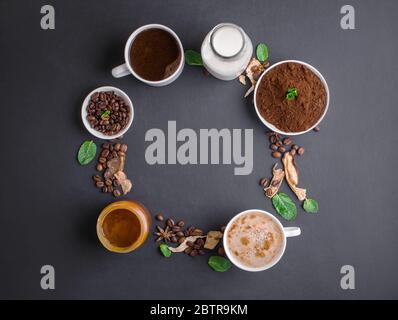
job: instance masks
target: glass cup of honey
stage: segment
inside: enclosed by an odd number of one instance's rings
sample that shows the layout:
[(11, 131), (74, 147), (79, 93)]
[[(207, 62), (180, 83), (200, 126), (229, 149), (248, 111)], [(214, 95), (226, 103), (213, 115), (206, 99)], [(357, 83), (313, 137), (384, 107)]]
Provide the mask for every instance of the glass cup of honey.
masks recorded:
[(97, 221), (97, 234), (100, 241), (105, 248), (112, 252), (121, 253), (128, 253), (134, 251), (144, 243), (149, 234), (151, 223), (151, 217), (149, 211), (140, 203), (130, 200), (114, 202), (105, 207), (100, 214)]

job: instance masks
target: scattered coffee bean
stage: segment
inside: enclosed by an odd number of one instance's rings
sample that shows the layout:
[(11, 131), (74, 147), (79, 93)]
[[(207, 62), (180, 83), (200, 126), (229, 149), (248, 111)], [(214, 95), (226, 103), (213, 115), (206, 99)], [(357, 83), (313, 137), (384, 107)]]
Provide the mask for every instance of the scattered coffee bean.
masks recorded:
[(178, 226), (183, 227), (184, 227), (185, 223), (184, 221), (180, 220), (177, 224)]
[(279, 146), (278, 151), (282, 153), (286, 152), (286, 148), (284, 147), (280, 147)]
[(189, 255), (192, 257), (193, 257), (198, 255), (198, 251), (194, 249), (194, 250), (191, 251)]
[(103, 151), (101, 153), (101, 157), (105, 157), (104, 158), (108, 157), (109, 153), (110, 153), (109, 149), (103, 149)]
[(180, 238), (185, 237), (184, 234), (184, 232), (180, 231), (179, 230), (176, 234), (176, 236)]
[(104, 186), (104, 182), (102, 181), (97, 181), (95, 185), (96, 185), (97, 188), (103, 188)]
[(292, 146), (292, 150), (293, 149), (297, 151), (299, 148), (299, 146), (295, 144), (293, 144)]
[(102, 157), (100, 157), (98, 161), (100, 164), (105, 164), (106, 162), (106, 158)]
[(195, 244), (191, 241), (187, 241), (187, 246), (189, 247), (193, 247), (194, 245)]
[(273, 144), (277, 142), (277, 137), (275, 135), (271, 135), (269, 138), (270, 143), (272, 143)]
[(175, 223), (174, 222), (172, 219), (168, 219), (166, 223), (168, 227), (169, 226), (171, 229), (173, 227)]
[(203, 235), (203, 231), (200, 229), (196, 229), (191, 233), (195, 236), (202, 236)]
[(225, 254), (225, 250), (221, 245), (218, 249), (218, 254), (220, 255), (224, 255)]
[(114, 197), (116, 197), (116, 198), (121, 196), (121, 191), (117, 189), (116, 188), (113, 192)]
[(187, 247), (184, 251), (185, 253), (189, 255), (192, 251), (193, 250), (192, 247)]
[(278, 186), (280, 182), (281, 181), (275, 180), (271, 182), (271, 185), (274, 187)]
[[(164, 219), (163, 215), (159, 214), (158, 214), (155, 216), (156, 220), (161, 221), (165, 220)], [(116, 179), (114, 182), (117, 181)]]
[(108, 188), (105, 186), (104, 186), (101, 191), (104, 193), (107, 193), (108, 192)]
[(122, 152), (126, 153), (128, 149), (128, 148), (127, 144), (122, 144), (120, 150)]
[(178, 239), (178, 243), (180, 244), (184, 242), (186, 239), (185, 237), (182, 237)]
[(97, 164), (96, 169), (96, 170), (101, 172), (102, 170), (103, 172), (104, 168), (102, 164)]
[(103, 149), (109, 149), (110, 148), (110, 144), (108, 143), (103, 143), (102, 146)]
[(283, 140), (283, 144), (286, 145), (290, 145), (292, 143), (292, 139), (290, 138), (284, 138)]
[(120, 182), (116, 179), (114, 179), (113, 182), (114, 187), (116, 187), (120, 186)]
[(268, 185), (268, 181), (269, 182), (267, 178), (261, 178), (259, 182), (260, 185), (264, 188)]
[(271, 144), (270, 147), (271, 150), (276, 151), (278, 150), (278, 146), (275, 144)]
[(105, 181), (105, 185), (109, 187), (110, 186), (112, 186), (112, 180), (110, 179), (106, 179)]
[(178, 241), (177, 237), (173, 236), (172, 238), (171, 236), (171, 242), (173, 243), (177, 243)]
[(101, 176), (97, 175), (94, 175), (93, 178), (94, 181), (97, 182), (102, 181), (102, 180)]
[(205, 251), (201, 249), (198, 251), (199, 255), (204, 255), (205, 253)]
[(196, 242), (199, 246), (203, 246), (205, 243), (205, 241), (203, 239), (199, 238), (199, 240), (198, 238)]
[(182, 228), (177, 225), (175, 225), (172, 227), (172, 231), (175, 232), (179, 232), (181, 229)]
[(275, 151), (271, 153), (272, 157), (277, 158), (281, 158), (281, 156), (282, 156), (280, 152), (276, 151)]
[(305, 150), (304, 147), (300, 147), (297, 151), (297, 152), (300, 156), (304, 154)]

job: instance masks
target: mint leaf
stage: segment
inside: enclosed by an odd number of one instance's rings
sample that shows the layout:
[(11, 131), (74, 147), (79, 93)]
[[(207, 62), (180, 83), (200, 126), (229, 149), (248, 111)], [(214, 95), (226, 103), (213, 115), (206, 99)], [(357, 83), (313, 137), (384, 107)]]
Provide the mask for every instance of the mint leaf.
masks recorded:
[(257, 45), (256, 52), (256, 56), (258, 60), (262, 63), (268, 60), (268, 47), (263, 43), (261, 43)]
[(294, 100), (298, 95), (298, 91), (297, 88), (293, 87), (291, 88), (289, 88), (286, 94), (286, 99), (290, 101), (290, 100)]
[(96, 154), (97, 148), (95, 143), (91, 140), (90, 141), (86, 141), (81, 145), (79, 149), (77, 158), (80, 165), (86, 165), (91, 162), (94, 158)]
[(220, 272), (224, 272), (230, 269), (231, 265), (231, 262), (227, 259), (223, 257), (219, 256), (211, 256), (208, 261), (208, 265), (215, 271)]
[(104, 120), (108, 119), (111, 113), (111, 111), (109, 110), (104, 111), (101, 115), (101, 119)]
[(203, 66), (203, 61), (200, 53), (197, 52), (193, 50), (186, 50), (185, 53), (185, 60), (188, 65), (195, 66)]
[(167, 245), (168, 244), (162, 243), (159, 248), (164, 257), (169, 258), (172, 254), (172, 253), (168, 247)]
[(288, 195), (284, 194), (286, 193), (278, 192), (272, 199), (272, 201), (273, 205), (278, 213), (285, 219), (289, 221), (295, 219), (297, 215), (297, 209), (295, 204)]
[(316, 200), (307, 198), (304, 202), (303, 205), (304, 210), (308, 213), (318, 213), (319, 210), (319, 206)]

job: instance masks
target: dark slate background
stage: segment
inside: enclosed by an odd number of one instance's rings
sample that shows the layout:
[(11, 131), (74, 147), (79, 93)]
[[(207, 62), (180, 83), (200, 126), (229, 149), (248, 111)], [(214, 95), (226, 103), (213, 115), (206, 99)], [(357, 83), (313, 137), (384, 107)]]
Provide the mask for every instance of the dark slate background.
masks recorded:
[[(343, 31), (340, 27), (340, 9), (347, 1), (284, 0), (280, 1), (164, 1), (93, 1), (42, 1), (0, 0), (0, 54), (1, 162), (2, 180), (0, 198), (0, 297), (52, 299), (66, 298), (199, 299), (308, 299), (398, 298), (398, 222), (396, 206), (397, 123), (398, 119), (397, 97), (398, 77), (396, 36), (398, 3), (392, 0), (374, 1), (349, 1), (356, 9), (356, 31)], [(306, 154), (299, 162), (302, 186), (308, 188), (310, 196), (320, 201), (321, 212), (317, 215), (308, 215), (301, 210), (296, 221), (285, 225), (302, 227), (302, 237), (289, 239), (285, 256), (277, 266), (266, 272), (248, 273), (234, 268), (222, 275), (207, 268), (206, 257), (191, 258), (177, 254), (171, 259), (163, 259), (150, 238), (137, 252), (125, 255), (109, 254), (97, 241), (95, 230), (96, 219), (100, 210), (113, 199), (98, 192), (90, 182), (95, 166), (82, 167), (74, 160), (81, 141), (92, 138), (82, 126), (79, 113), (82, 101), (88, 92), (101, 85), (114, 85), (127, 92), (135, 105), (135, 120), (123, 141), (129, 144), (126, 171), (133, 181), (134, 189), (128, 197), (142, 202), (153, 214), (162, 212), (206, 229), (214, 229), (244, 209), (257, 208), (275, 212), (257, 184), (260, 177), (269, 174), (273, 163), (264, 134), (265, 128), (257, 118), (249, 99), (243, 100), (245, 89), (238, 81), (224, 82), (204, 76), (200, 69), (188, 66), (174, 84), (161, 88), (151, 88), (132, 78), (112, 79), (110, 68), (123, 62), (124, 43), (134, 29), (146, 23), (162, 23), (174, 29), (186, 48), (199, 49), (205, 34), (216, 24), (227, 20), (243, 27), (254, 43), (265, 42), (269, 45), (271, 62), (292, 58), (306, 61), (319, 68), (328, 81), (331, 92), (330, 108), (319, 133), (309, 133), (296, 139), (297, 143), (306, 147)], [(233, 165), (150, 166), (145, 163), (145, 132), (151, 128), (167, 129), (167, 120), (177, 120), (177, 128), (254, 128), (254, 170), (250, 176), (233, 176)], [(56, 31), (43, 31), (40, 27), (40, 7), (50, 3), (56, 8)], [(49, 263), (56, 268), (56, 290), (44, 292), (40, 287), (40, 267)], [(340, 288), (340, 268), (348, 263), (356, 269), (356, 289), (345, 291)], [(285, 185), (283, 190), (292, 195)]]

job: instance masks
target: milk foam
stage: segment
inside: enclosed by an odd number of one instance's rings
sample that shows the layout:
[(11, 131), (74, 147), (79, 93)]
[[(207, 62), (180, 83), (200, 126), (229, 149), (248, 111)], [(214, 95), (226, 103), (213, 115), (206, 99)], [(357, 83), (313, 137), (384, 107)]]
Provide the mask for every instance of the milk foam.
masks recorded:
[(230, 227), (227, 234), (227, 241), (228, 247), (231, 253), (239, 262), (248, 267), (259, 268), (266, 266), (276, 259), (278, 259), (283, 249), (284, 239), (283, 232), (280, 227), (271, 217), (267, 216), (260, 212), (248, 212), (237, 219)]

